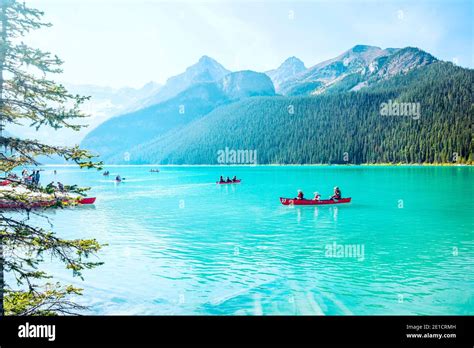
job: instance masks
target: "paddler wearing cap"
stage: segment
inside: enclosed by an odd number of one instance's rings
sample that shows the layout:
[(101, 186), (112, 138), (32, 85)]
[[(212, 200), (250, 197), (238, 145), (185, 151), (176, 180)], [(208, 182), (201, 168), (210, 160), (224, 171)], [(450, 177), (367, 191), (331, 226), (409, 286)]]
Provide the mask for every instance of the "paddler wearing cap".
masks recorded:
[(337, 199), (337, 200), (341, 199), (342, 196), (341, 191), (339, 188), (340, 187), (335, 186), (337, 187), (334, 187), (334, 192), (333, 196), (330, 197), (330, 199)]
[(298, 190), (298, 193), (296, 199), (301, 200), (305, 199), (304, 198), (304, 195), (302, 191), (303, 190)]

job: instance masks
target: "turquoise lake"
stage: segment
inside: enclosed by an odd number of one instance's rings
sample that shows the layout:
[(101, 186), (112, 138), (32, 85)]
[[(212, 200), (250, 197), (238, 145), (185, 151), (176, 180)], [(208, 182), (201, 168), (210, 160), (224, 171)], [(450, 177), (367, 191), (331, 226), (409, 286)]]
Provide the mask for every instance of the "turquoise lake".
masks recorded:
[[(383, 315), (474, 314), (474, 167), (372, 166), (268, 166), (246, 167), (211, 166), (160, 166), (160, 173), (150, 173), (147, 166), (105, 167), (112, 173), (108, 179), (95, 170), (81, 170), (75, 167), (45, 167), (41, 180), (44, 185), (52, 180), (92, 187), (90, 195), (98, 197), (95, 205), (45, 212), (58, 235), (65, 238), (95, 238), (108, 245), (96, 256), (104, 265), (84, 273), (85, 280), (81, 281), (55, 263), (48, 263), (47, 267), (60, 281), (73, 283), (84, 288), (84, 295), (77, 300), (89, 307), (88, 314), (201, 315)], [(294, 197), (300, 188), (308, 197), (318, 190), (325, 199), (338, 184), (344, 197), (352, 197), (352, 204), (335, 206), (291, 207), (281, 205), (278, 197)], [(215, 185), (219, 175), (242, 177), (241, 185)], [(113, 179), (118, 173), (127, 180), (117, 185)], [(46, 225), (44, 220), (33, 217), (36, 222)]]

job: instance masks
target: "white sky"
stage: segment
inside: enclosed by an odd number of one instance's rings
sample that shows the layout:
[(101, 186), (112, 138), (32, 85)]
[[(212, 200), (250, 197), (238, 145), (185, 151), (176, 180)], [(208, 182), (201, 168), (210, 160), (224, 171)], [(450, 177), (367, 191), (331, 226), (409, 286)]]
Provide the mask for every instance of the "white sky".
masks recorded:
[(297, 56), (309, 66), (335, 56), (357, 44), (366, 44), (387, 47), (416, 46), (444, 60), (453, 60), (462, 66), (473, 67), (473, 6), (471, 1), (326, 1), (274, 2), (266, 1), (254, 2), (238, 0), (219, 1), (87, 0), (28, 0), (27, 4), (45, 11), (45, 19), (53, 23), (53, 27), (34, 32), (26, 41), (34, 46), (53, 52), (65, 61), (64, 72), (58, 80), (70, 83), (114, 86), (140, 86), (149, 81), (165, 82), (167, 78), (180, 73), (203, 55), (209, 55), (231, 70), (247, 69), (265, 71), (276, 67), (289, 56)]

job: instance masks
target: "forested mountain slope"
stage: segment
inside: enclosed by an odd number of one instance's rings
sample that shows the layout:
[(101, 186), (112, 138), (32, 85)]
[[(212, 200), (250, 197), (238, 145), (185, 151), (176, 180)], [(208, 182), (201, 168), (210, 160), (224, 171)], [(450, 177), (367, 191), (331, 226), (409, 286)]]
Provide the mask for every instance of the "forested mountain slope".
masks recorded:
[(173, 129), (181, 127), (207, 114), (217, 107), (240, 99), (252, 96), (270, 96), (275, 94), (273, 84), (267, 75), (250, 71), (242, 71), (229, 74), (217, 82), (195, 84), (170, 100), (130, 113), (112, 118), (102, 124), (87, 135), (81, 145), (95, 153), (100, 154), (102, 160), (108, 162), (111, 156), (126, 161), (132, 157), (130, 150), (134, 147), (150, 140)]
[[(218, 108), (209, 114), (179, 130), (170, 132), (132, 149), (134, 163), (217, 164), (217, 151), (227, 148), (258, 151), (258, 163), (293, 164), (316, 163), (377, 163), (394, 162), (414, 163), (427, 162), (431, 163), (452, 162), (455, 155), (461, 163), (473, 160), (472, 123), (473, 110), (472, 103), (473, 72), (441, 61), (431, 64), (391, 78), (361, 91), (338, 93), (309, 97), (256, 97)], [(381, 106), (389, 101), (396, 102), (419, 103), (420, 109), (419, 120), (411, 116), (381, 116)], [(111, 160), (120, 164), (120, 159), (116, 157)]]

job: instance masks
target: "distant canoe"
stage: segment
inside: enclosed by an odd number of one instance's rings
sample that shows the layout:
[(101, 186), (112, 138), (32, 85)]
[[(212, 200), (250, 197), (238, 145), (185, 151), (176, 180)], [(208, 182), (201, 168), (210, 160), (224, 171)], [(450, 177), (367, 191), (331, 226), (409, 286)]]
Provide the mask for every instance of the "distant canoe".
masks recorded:
[(300, 199), (290, 198), (286, 198), (280, 197), (280, 202), (284, 205), (329, 205), (336, 204), (349, 203), (351, 202), (351, 198), (342, 198), (338, 200), (329, 199), (323, 200), (325, 199), (316, 200)]
[[(35, 201), (26, 203), (22, 202), (12, 201), (0, 200), (0, 209), (28, 209), (35, 208), (50, 207), (57, 204), (58, 200), (53, 200)], [(79, 205), (90, 205), (95, 203), (97, 197), (88, 197), (80, 199), (77, 203)], [(60, 201), (65, 204), (73, 203), (74, 200), (65, 199)]]
[(219, 185), (226, 184), (237, 184), (241, 182), (241, 179), (236, 180), (231, 182), (216, 182), (216, 184), (221, 184)]

